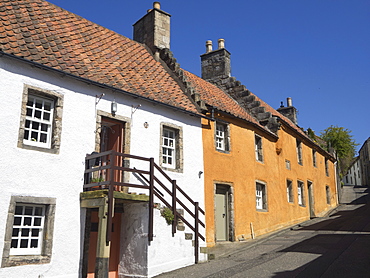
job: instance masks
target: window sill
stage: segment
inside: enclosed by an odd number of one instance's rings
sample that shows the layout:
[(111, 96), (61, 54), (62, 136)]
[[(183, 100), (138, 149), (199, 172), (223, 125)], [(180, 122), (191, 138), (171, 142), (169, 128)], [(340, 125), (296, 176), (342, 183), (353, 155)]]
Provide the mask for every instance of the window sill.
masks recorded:
[(50, 263), (51, 260), (51, 256), (37, 255), (10, 255), (9, 257), (5, 257), (3, 258), (2, 267), (9, 267), (25, 265), (38, 264), (45, 264)]
[(46, 148), (35, 146), (24, 144), (23, 142), (18, 144), (18, 147), (24, 149), (37, 151), (44, 152), (52, 154), (59, 154), (59, 149), (55, 148)]
[(268, 212), (268, 210), (266, 209), (256, 209), (257, 212)]

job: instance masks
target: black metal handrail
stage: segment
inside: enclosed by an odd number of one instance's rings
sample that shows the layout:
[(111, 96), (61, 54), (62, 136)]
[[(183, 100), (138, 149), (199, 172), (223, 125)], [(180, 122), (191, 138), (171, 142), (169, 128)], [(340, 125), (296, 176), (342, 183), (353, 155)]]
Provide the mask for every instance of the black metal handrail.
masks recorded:
[[(83, 187), (84, 191), (103, 189), (108, 189), (108, 212), (107, 241), (111, 240), (113, 209), (113, 192), (118, 191), (123, 187), (129, 187), (145, 189), (149, 190), (149, 215), (148, 240), (153, 241), (153, 222), (154, 196), (158, 198), (165, 206), (172, 210), (174, 217), (172, 224), (172, 234), (176, 233), (176, 227), (178, 218), (193, 231), (195, 236), (195, 240), (194, 244), (195, 250), (195, 263), (198, 263), (199, 242), (199, 238), (205, 241), (205, 237), (199, 232), (199, 225), (205, 228), (205, 224), (199, 219), (199, 214), (205, 215), (204, 209), (199, 208), (199, 203), (194, 201), (177, 185), (176, 180), (173, 180), (155, 163), (153, 158), (148, 158), (127, 154), (119, 153), (113, 150), (104, 152), (91, 154), (86, 156), (85, 164), (84, 183)], [(128, 159), (142, 161), (150, 163), (147, 169), (138, 169), (135, 167), (128, 167), (122, 163)], [(124, 172), (134, 173), (140, 177), (142, 181), (141, 184), (122, 182)], [(194, 220), (194, 225), (190, 223), (177, 210), (177, 208), (183, 208)], [(193, 207), (193, 211), (184, 204), (187, 200)], [(170, 203), (166, 200), (165, 196), (166, 192), (171, 199)], [(166, 181), (171, 184), (171, 189), (164, 185)]]

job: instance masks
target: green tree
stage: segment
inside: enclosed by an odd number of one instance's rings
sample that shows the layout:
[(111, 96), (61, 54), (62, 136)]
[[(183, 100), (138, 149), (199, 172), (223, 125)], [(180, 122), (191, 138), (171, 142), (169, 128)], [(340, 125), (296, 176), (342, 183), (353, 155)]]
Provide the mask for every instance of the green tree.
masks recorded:
[(321, 132), (321, 138), (325, 141), (326, 145), (322, 146), (328, 151), (334, 150), (339, 163), (341, 177), (346, 173), (356, 153), (356, 147), (358, 145), (353, 138), (351, 131), (342, 127), (334, 126), (330, 126), (330, 127)]

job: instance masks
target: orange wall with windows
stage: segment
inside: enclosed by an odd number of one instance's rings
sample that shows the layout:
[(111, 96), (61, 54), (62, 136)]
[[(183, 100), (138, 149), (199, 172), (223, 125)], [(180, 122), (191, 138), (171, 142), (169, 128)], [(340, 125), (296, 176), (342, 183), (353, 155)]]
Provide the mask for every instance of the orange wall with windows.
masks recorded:
[[(216, 226), (215, 221), (215, 190), (216, 184), (226, 184), (232, 187), (231, 218), (233, 237), (235, 241), (251, 238), (253, 229), (255, 237), (291, 225), (310, 219), (307, 182), (312, 182), (313, 194), (313, 208), (316, 216), (320, 216), (337, 205), (334, 166), (333, 162), (329, 161), (329, 177), (326, 177), (324, 152), (317, 150), (316, 157), (317, 167), (313, 167), (312, 148), (302, 139), (303, 165), (298, 165), (296, 147), (296, 134), (283, 124), (278, 133), (278, 139), (258, 130), (250, 124), (234, 118), (221, 116), (221, 120), (228, 123), (230, 151), (226, 152), (216, 151), (215, 142), (215, 122), (203, 118), (204, 170), (205, 188), (206, 230), (207, 245), (212, 247), (215, 243)], [(266, 187), (266, 210), (261, 211), (256, 209), (256, 180), (264, 183)], [(255, 133), (262, 137), (263, 162), (257, 162), (255, 152)], [(304, 182), (304, 189), (303, 193), (305, 206), (298, 205), (297, 180)], [(289, 178), (293, 183), (293, 203), (288, 203), (286, 182)], [(330, 204), (328, 204), (326, 186), (330, 187)], [(290, 161), (290, 170), (286, 169), (286, 160)]]

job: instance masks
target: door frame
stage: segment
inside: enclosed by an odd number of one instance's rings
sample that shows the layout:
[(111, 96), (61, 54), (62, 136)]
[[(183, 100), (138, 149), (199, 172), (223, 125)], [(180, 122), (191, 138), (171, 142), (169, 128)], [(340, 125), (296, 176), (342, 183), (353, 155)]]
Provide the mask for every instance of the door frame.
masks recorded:
[(226, 233), (227, 237), (226, 241), (235, 241), (234, 217), (234, 190), (232, 184), (228, 183), (220, 182), (215, 182), (214, 185), (214, 228), (215, 226), (214, 233), (214, 239), (216, 243), (224, 240), (217, 240), (217, 233), (216, 210), (216, 196), (217, 192), (225, 192), (227, 214), (226, 217), (227, 218), (226, 223)]
[(308, 204), (310, 216), (310, 218), (312, 218), (316, 217), (315, 213), (314, 204), (314, 186), (312, 181), (308, 180), (307, 181), (308, 200)]

